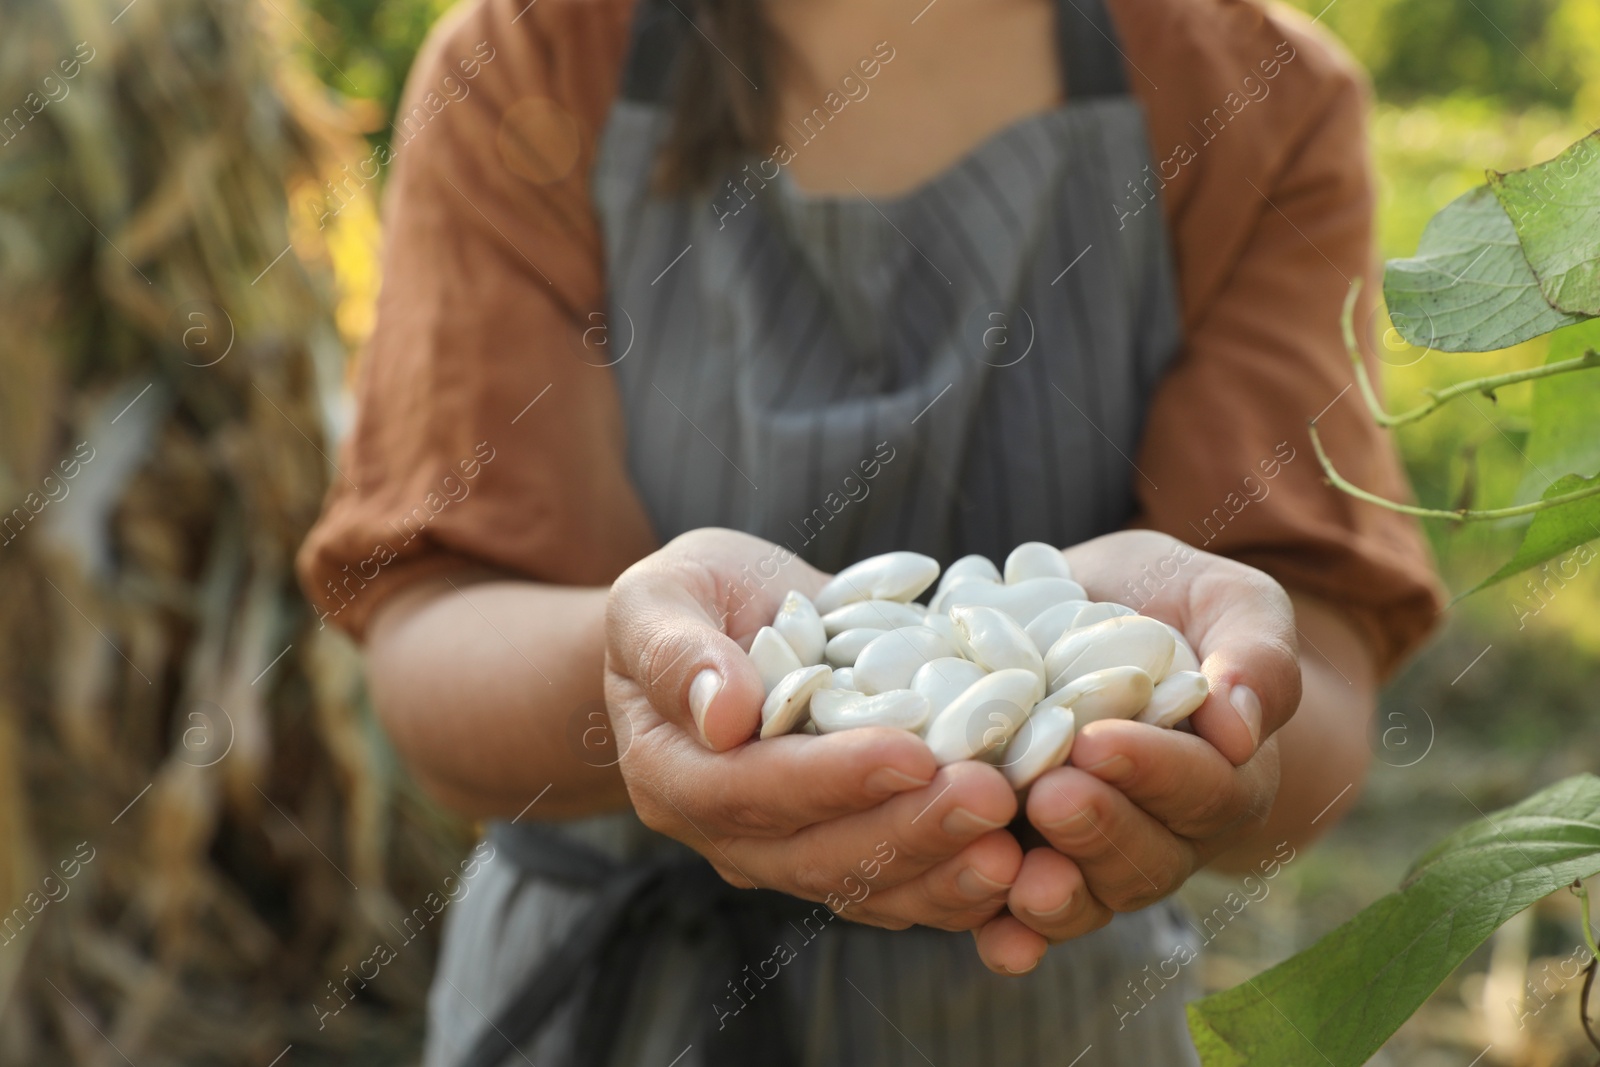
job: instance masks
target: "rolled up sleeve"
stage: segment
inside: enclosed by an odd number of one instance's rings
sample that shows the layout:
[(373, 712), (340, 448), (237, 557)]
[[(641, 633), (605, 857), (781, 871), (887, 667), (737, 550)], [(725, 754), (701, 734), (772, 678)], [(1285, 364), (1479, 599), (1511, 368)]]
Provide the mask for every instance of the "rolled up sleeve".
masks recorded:
[(611, 371), (604, 365), (603, 257), (585, 182), (622, 34), (598, 31), (590, 48), (579, 39), (588, 27), (609, 31), (601, 5), (518, 5), (487, 0), (462, 10), (434, 31), (413, 70), (394, 132), (392, 176), (386, 192), (383, 278), (376, 325), (356, 380), (356, 423), (341, 448), (323, 515), (303, 545), (297, 561), (303, 587), (325, 620), (361, 637), (376, 607), (402, 585), (445, 569), (474, 564), (557, 584), (603, 584), (654, 547), (654, 534), (626, 474), (624, 429)]

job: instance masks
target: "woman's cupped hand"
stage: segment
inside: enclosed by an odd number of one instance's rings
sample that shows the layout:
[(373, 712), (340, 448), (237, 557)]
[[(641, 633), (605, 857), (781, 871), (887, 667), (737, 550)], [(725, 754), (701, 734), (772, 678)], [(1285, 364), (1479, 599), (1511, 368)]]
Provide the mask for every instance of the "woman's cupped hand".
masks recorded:
[(1001, 913), (1022, 863), (1022, 849), (1006, 827), (1018, 811), (1018, 799), (997, 769), (970, 761), (939, 768), (923, 740), (905, 731), (872, 727), (817, 736), (791, 734), (750, 743), (759, 730), (764, 686), (745, 652), (757, 631), (771, 621), (788, 589), (814, 594), (828, 578), (786, 550), (742, 533), (706, 528), (680, 536), (624, 573), (612, 586), (607, 613), (606, 700), (619, 737), (620, 765), (633, 805), (644, 824), (697, 850), (733, 885), (768, 888), (831, 905), (845, 919), (895, 930), (919, 924), (946, 930), (974, 930)]

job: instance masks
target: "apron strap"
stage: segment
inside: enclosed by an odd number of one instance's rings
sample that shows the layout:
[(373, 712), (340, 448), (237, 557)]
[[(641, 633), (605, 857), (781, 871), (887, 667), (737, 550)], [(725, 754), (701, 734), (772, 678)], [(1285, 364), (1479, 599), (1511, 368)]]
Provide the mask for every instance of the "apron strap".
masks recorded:
[[(1129, 91), (1122, 48), (1105, 0), (1057, 0), (1058, 55), (1068, 102), (1127, 95)], [(668, 0), (638, 0), (621, 94), (622, 98), (633, 102), (664, 106), (671, 104), (677, 56), (693, 27), (688, 12)], [(686, 0), (682, 6), (692, 12), (693, 0)]]
[(688, 16), (666, 0), (636, 0), (637, 4), (632, 26), (630, 46), (620, 96), (627, 101), (664, 106), (671, 102), (676, 61), (686, 34), (693, 29)]
[(1058, 48), (1068, 102), (1107, 97), (1126, 96), (1129, 91), (1125, 68), (1125, 59), (1105, 0), (1060, 0), (1057, 5)]

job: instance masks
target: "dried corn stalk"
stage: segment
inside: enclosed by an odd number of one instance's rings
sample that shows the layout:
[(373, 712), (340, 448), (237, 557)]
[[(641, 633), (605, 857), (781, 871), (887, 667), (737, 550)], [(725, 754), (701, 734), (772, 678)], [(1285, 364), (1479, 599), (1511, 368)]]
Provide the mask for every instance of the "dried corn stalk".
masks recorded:
[[(297, 9), (285, 0), (0, 0), (0, 403), (0, 1009), (0, 1064), (266, 1064), (293, 1044), (285, 1062), (398, 1063), (412, 1058), (436, 928), (407, 943), (397, 923), (453, 870), (460, 836), (403, 786), (365, 711), (352, 647), (318, 626), (295, 590), (290, 562), (334, 471), (324, 429), (337, 409), (345, 345), (334, 325), (335, 284), (315, 227), (288, 225), (286, 189), (316, 187), (359, 149), (350, 121), (288, 58)], [(399, 950), (369, 982), (374, 946), (383, 941)]]

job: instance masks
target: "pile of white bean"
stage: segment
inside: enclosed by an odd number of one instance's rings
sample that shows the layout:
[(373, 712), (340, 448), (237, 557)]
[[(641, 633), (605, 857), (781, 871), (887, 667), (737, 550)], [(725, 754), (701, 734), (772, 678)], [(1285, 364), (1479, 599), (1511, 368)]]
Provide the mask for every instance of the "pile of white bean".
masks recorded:
[[(926, 740), (941, 766), (964, 759), (983, 759), (998, 766), (1018, 791), (1067, 760), (1078, 727), (1101, 718), (1124, 718), (1170, 729), (1202, 705), (1209, 689), (1193, 651), (1177, 629), (1118, 604), (1089, 602), (1060, 550), (1034, 541), (1013, 549), (1002, 571), (983, 555), (964, 556), (940, 576), (936, 559), (902, 551), (866, 559), (839, 572), (812, 600), (790, 590), (771, 625), (758, 631), (749, 653), (766, 689), (760, 736), (766, 738), (797, 731), (824, 733), (869, 726), (886, 726), (916, 732)], [(927, 608), (913, 601), (938, 578), (940, 582)]]

